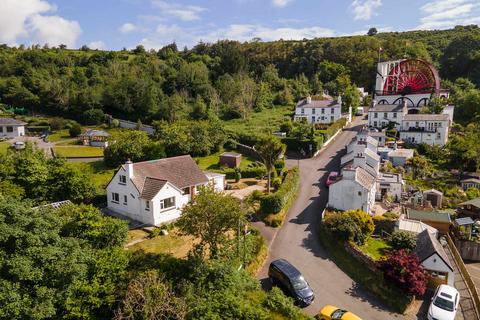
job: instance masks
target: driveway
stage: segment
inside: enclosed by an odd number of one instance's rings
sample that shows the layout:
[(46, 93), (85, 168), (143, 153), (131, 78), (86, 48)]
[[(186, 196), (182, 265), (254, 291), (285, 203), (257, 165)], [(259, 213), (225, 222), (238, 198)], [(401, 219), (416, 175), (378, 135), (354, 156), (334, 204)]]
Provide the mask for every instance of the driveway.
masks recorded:
[(43, 149), (47, 156), (51, 156), (51, 148), (52, 148), (54, 144), (52, 143), (46, 142), (42, 139), (38, 137), (30, 136), (19, 136), (9, 140), (7, 141), (12, 144), (17, 141), (28, 142), (34, 145), (39, 149)]
[[(339, 135), (316, 158), (300, 160), (300, 186), (295, 203), (291, 207), (284, 224), (273, 239), (270, 248), (269, 255), (265, 264), (259, 273), (263, 286), (268, 289), (269, 283), (267, 276), (269, 263), (273, 260), (280, 258), (284, 258), (293, 263), (303, 274), (309, 282), (316, 294), (316, 298), (313, 304), (305, 309), (308, 314), (315, 315), (325, 304), (332, 304), (350, 310), (362, 318), (368, 320), (402, 319), (403, 316), (388, 312), (386, 307), (375, 297), (366, 292), (336, 266), (320, 242), (318, 236), (318, 227), (320, 220), (320, 214), (325, 207), (328, 200), (328, 192), (324, 186), (324, 183), (329, 171), (338, 171), (340, 166), (340, 158), (344, 152), (345, 147), (365, 122), (357, 118), (352, 125)], [(295, 160), (287, 165), (297, 165)]]

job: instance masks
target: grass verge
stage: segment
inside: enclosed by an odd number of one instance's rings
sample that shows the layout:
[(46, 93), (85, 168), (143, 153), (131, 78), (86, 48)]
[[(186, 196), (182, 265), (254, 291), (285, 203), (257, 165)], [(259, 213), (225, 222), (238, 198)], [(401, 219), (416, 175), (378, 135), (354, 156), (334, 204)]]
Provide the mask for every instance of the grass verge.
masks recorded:
[(378, 260), (385, 256), (386, 251), (391, 248), (390, 247), (387, 242), (382, 239), (377, 239), (369, 237), (365, 244), (364, 245), (359, 247), (361, 251), (373, 258), (374, 260)]
[(345, 251), (343, 245), (331, 237), (325, 229), (321, 225), (319, 228), (319, 233), (320, 239), (334, 261), (338, 267), (360, 285), (380, 298), (380, 300), (388, 306), (394, 311), (402, 314), (406, 311), (412, 300), (411, 298), (406, 296), (402, 291), (384, 280), (383, 275), (380, 271), (376, 272), (369, 269), (363, 264)]
[(102, 157), (103, 155), (103, 150), (102, 148), (86, 146), (55, 146), (54, 149), (55, 154), (60, 157), (67, 157), (65, 158), (74, 157)]

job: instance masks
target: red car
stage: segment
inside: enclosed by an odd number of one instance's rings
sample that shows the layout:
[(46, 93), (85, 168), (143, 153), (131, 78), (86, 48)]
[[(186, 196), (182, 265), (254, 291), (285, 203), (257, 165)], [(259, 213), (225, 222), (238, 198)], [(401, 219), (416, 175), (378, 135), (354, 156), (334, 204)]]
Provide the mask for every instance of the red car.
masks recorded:
[(326, 184), (327, 188), (328, 187), (332, 184), (336, 182), (336, 179), (338, 175), (338, 172), (331, 171), (333, 172), (330, 172), (327, 179), (325, 184)]

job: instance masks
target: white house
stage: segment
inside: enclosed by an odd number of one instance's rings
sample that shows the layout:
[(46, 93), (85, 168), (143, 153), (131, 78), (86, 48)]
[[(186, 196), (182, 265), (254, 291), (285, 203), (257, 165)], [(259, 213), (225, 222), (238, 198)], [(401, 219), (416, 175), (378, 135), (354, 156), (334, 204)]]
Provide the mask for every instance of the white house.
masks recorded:
[(203, 173), (195, 162), (189, 155), (181, 156), (150, 161), (134, 163), (130, 161), (121, 166), (107, 186), (108, 209), (131, 219), (150, 225), (157, 225), (174, 220), (180, 217), (183, 206), (192, 200), (200, 187), (206, 185), (210, 182), (214, 184), (216, 191), (224, 191), (225, 179), (224, 175), (208, 174)]
[(15, 119), (9, 118), (0, 118), (0, 137), (12, 137), (24, 136), (25, 134), (25, 126), (27, 123)]
[(403, 119), (400, 131), (400, 138), (405, 141), (415, 144), (419, 144), (423, 143), (431, 145), (438, 145), (442, 146), (446, 144), (448, 140), (450, 121), (449, 114), (407, 114)]
[(453, 286), (455, 277), (454, 269), (442, 245), (429, 230), (425, 230), (418, 234), (416, 247), (414, 251), (424, 269), (433, 276), (445, 281), (448, 285)]
[(385, 147), (386, 143), (386, 130), (384, 129), (378, 132), (372, 131), (371, 130), (368, 134), (369, 136), (377, 141), (378, 145), (378, 147)]
[(466, 190), (470, 188), (475, 188), (480, 189), (480, 179), (476, 178), (468, 178), (470, 179), (465, 179), (461, 181), (461, 185), (463, 190)]
[(401, 174), (393, 173), (380, 173), (377, 179), (377, 189), (376, 200), (382, 200), (386, 196), (391, 196), (396, 201), (400, 201), (403, 190), (404, 182)]
[(406, 103), (397, 104), (393, 105), (389, 104), (376, 104), (374, 103), (373, 107), (369, 109), (368, 116), (368, 126), (381, 129), (392, 123), (396, 129), (400, 129), (402, 119), (407, 113), (407, 107)]
[(297, 121), (305, 120), (309, 123), (313, 124), (317, 123), (322, 124), (328, 124), (332, 123), (336, 121), (342, 117), (341, 108), (341, 99), (340, 97), (336, 100), (329, 98), (322, 100), (313, 99), (309, 97), (298, 102), (295, 109), (295, 113), (294, 120)]
[(343, 169), (341, 174), (338, 178), (336, 182), (330, 185), (328, 206), (338, 210), (345, 210), (360, 209), (370, 214), (372, 213), (372, 208), (375, 202), (376, 186), (375, 181), (375, 177), (362, 168), (358, 167), (354, 169), (348, 168)]

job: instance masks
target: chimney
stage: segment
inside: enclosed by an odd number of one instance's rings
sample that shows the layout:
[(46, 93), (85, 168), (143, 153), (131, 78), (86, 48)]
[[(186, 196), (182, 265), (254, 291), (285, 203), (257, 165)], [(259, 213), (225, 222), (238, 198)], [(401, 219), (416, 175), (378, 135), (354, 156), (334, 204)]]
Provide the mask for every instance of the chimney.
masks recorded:
[(130, 179), (132, 179), (134, 175), (133, 164), (131, 160), (129, 158), (126, 163), (126, 169), (127, 177)]
[(403, 100), (403, 107), (406, 108), (407, 108), (407, 101), (405, 100)]
[(377, 105), (377, 101), (376, 100), (372, 100), (372, 107), (375, 107)]
[(337, 98), (337, 102), (338, 104), (342, 104), (342, 99), (340, 94)]
[(311, 104), (312, 100), (311, 96), (307, 96), (306, 101), (307, 104)]

